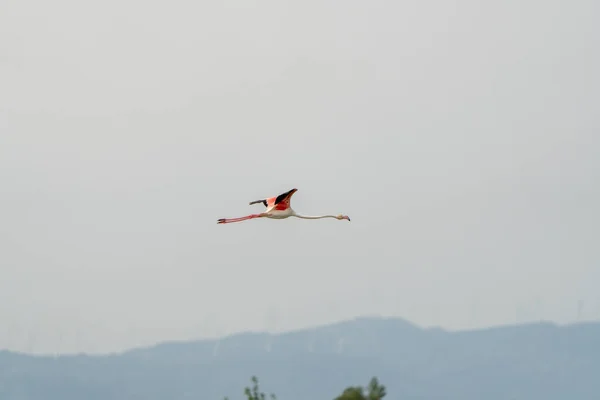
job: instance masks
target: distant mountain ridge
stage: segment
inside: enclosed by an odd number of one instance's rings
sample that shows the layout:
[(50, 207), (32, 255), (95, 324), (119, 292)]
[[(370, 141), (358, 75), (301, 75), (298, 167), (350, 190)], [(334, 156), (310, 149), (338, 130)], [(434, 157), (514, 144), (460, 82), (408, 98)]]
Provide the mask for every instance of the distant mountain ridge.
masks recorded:
[(4, 351), (0, 353), (0, 400), (25, 399), (64, 400), (79, 399), (203, 399), (242, 398), (242, 392), (252, 375), (258, 375), (263, 391), (276, 393), (280, 400), (332, 399), (347, 386), (365, 384), (374, 375), (389, 389), (387, 399), (600, 399), (600, 322), (590, 322), (561, 326), (547, 322), (454, 332), (436, 328), (423, 329), (400, 318), (362, 317), (356, 319), (308, 329), (276, 334), (255, 332), (241, 333), (218, 339), (163, 343), (148, 347), (132, 349), (119, 354), (90, 356), (84, 355), (51, 357), (25, 355)]

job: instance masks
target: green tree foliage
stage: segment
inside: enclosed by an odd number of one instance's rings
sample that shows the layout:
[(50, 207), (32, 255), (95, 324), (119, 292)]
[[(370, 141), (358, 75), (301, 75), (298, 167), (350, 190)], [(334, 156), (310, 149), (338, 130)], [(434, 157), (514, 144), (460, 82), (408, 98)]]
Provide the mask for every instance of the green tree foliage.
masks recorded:
[(370, 382), (368, 388), (368, 397), (366, 397), (370, 400), (381, 400), (386, 394), (386, 389), (384, 385), (381, 385), (376, 377), (373, 377)]
[[(264, 392), (260, 392), (259, 388), (258, 379), (256, 376), (252, 376), (251, 380), (252, 382), (252, 387), (246, 387), (244, 391), (245, 397), (246, 395), (247, 400), (266, 400), (266, 396)], [(272, 400), (277, 400), (275, 395), (271, 393), (270, 398)], [(226, 396), (224, 400), (230, 400)]]
[[(386, 393), (385, 387), (379, 383), (376, 377), (373, 377), (367, 387), (365, 393), (365, 388), (358, 386), (351, 386), (345, 389), (342, 394), (333, 400), (381, 400), (385, 397)], [(260, 392), (257, 377), (253, 376), (251, 379), (252, 383), (252, 387), (246, 387), (244, 391), (247, 400), (266, 400), (266, 393)], [(272, 400), (277, 400), (275, 395), (271, 393), (270, 398)], [(226, 396), (224, 400), (229, 400)]]
[(336, 400), (381, 400), (386, 395), (386, 391), (385, 386), (381, 385), (378, 381), (376, 377), (373, 377), (369, 383), (367, 387), (366, 394), (364, 388), (359, 386), (353, 386), (346, 388), (340, 396), (336, 397)]
[(354, 387), (350, 387), (346, 388), (340, 396), (336, 397), (336, 399), (334, 400), (366, 400), (366, 398), (364, 394), (364, 389), (361, 387), (358, 386)]

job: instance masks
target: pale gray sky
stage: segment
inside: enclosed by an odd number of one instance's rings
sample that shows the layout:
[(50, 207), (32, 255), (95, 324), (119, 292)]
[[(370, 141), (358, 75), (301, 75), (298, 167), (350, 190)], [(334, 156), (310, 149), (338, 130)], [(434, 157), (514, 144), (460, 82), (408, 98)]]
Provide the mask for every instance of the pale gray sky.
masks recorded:
[[(600, 319), (600, 156), (600, 38), (598, 1), (341, 1), (143, 1), (3, 0), (0, 11), (0, 347), (32, 352), (111, 351), (167, 340), (206, 337), (252, 329), (287, 330), (368, 314), (398, 315), (420, 324), (459, 329), (543, 319), (564, 323), (577, 319), (577, 301), (583, 301), (581, 319)], [(217, 226), (216, 218), (241, 216), (262, 209), (247, 202), (295, 188), (295, 210), (305, 214), (344, 213), (353, 221), (262, 220)]]

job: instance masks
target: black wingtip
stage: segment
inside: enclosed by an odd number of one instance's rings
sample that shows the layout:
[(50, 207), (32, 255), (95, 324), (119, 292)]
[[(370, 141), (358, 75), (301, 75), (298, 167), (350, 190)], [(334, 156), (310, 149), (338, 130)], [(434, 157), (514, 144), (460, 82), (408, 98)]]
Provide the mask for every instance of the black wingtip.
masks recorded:
[(297, 191), (299, 190), (295, 188), (292, 189), (276, 197), (275, 204), (279, 204), (280, 203), (286, 198)]
[(249, 201), (249, 205), (251, 205), (261, 203), (266, 207), (268, 206), (268, 204), (266, 200), (267, 199), (262, 199), (264, 200), (257, 200), (250, 202)]

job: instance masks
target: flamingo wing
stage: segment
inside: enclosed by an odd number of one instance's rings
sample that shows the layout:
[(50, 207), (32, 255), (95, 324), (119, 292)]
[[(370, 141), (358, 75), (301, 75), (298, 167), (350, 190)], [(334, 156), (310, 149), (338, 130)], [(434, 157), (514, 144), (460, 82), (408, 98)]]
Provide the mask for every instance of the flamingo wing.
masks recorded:
[(275, 209), (280, 210), (285, 210), (289, 208), (292, 195), (298, 190), (295, 188), (291, 190), (282, 194), (281, 194), (275, 198), (273, 205)]
[(291, 196), (298, 190), (295, 188), (291, 190), (280, 195), (264, 199), (254, 201), (250, 202), (250, 205), (260, 203), (264, 204), (267, 208), (266, 212), (276, 209), (277, 210), (287, 210), (290, 206)]

